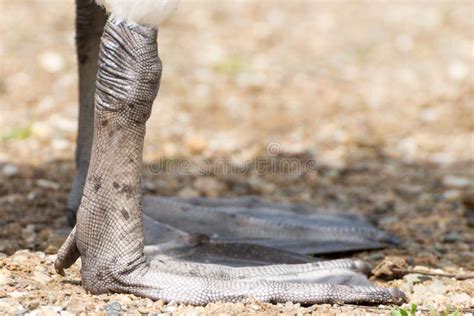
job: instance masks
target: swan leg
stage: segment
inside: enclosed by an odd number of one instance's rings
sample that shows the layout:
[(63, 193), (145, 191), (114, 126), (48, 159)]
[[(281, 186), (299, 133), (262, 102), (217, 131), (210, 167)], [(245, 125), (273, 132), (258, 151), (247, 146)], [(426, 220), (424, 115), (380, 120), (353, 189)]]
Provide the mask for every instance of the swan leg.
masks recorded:
[[(196, 263), (170, 259), (165, 265), (160, 258), (145, 249), (141, 186), (140, 181), (145, 124), (151, 112), (153, 102), (157, 94), (161, 73), (161, 64), (157, 51), (157, 32), (155, 28), (120, 22), (109, 17), (102, 36), (96, 85), (94, 137), (91, 158), (83, 195), (78, 211), (76, 228), (61, 248), (55, 266), (59, 273), (80, 254), (82, 262), (81, 275), (83, 286), (93, 294), (116, 292), (129, 293), (153, 299), (198, 304), (220, 301), (235, 302), (256, 299), (269, 302), (332, 303), (401, 303), (404, 299), (404, 294), (395, 289), (378, 288), (367, 284), (357, 285), (361, 278), (352, 276), (360, 270), (356, 262), (347, 261), (283, 265), (264, 265), (249, 267), (233, 267), (204, 263)], [(341, 275), (338, 281), (330, 275)]]
[(97, 69), (100, 40), (106, 20), (106, 14), (105, 9), (97, 5), (94, 1), (88, 0), (76, 0), (76, 47), (78, 67), (79, 83), (79, 116), (77, 142), (75, 158), (76, 170), (67, 202), (67, 214), (68, 222), (73, 226), (76, 221), (76, 214), (80, 204), (81, 199), (89, 165), (93, 137), (94, 113), (94, 100), (95, 80), (97, 73)]

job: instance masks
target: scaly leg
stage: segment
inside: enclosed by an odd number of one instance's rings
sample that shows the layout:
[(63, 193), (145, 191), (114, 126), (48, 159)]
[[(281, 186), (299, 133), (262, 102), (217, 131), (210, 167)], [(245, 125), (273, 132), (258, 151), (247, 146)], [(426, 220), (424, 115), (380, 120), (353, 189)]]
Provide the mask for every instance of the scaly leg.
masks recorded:
[(90, 0), (76, 0), (76, 47), (78, 64), (79, 84), (79, 117), (76, 153), (76, 173), (73, 179), (71, 191), (68, 196), (67, 205), (67, 213), (69, 224), (74, 225), (76, 221), (76, 213), (80, 203), (87, 174), (91, 152), (94, 126), (94, 103), (95, 81), (97, 73), (97, 68), (100, 40), (106, 20), (106, 15), (105, 10)]
[[(182, 269), (182, 263), (176, 263), (178, 273), (144, 254), (144, 232), (140, 180), (145, 123), (150, 115), (153, 101), (156, 96), (161, 73), (161, 65), (157, 52), (157, 29), (136, 25), (131, 25), (108, 18), (101, 41), (99, 68), (96, 85), (96, 104), (94, 136), (91, 159), (83, 196), (77, 215), (77, 224), (74, 232), (59, 252), (56, 267), (59, 272), (68, 267), (79, 252), (82, 259), (81, 275), (84, 287), (92, 293), (124, 292), (151, 298), (198, 304), (219, 301), (237, 302), (255, 298), (263, 301), (280, 302), (293, 301), (307, 304), (336, 302), (359, 303), (376, 303), (401, 302), (405, 298), (399, 290), (373, 287), (310, 282), (320, 270), (327, 274), (327, 268), (323, 268), (317, 263), (259, 267), (237, 268), (189, 263), (191, 269)], [(303, 275), (308, 275), (307, 282), (302, 282)], [(344, 266), (342, 270), (352, 270)]]

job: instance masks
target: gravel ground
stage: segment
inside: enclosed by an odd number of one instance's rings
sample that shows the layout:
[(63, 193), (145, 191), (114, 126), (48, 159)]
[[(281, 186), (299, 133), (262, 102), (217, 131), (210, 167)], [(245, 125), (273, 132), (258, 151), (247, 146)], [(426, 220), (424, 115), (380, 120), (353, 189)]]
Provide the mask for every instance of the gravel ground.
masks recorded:
[[(349, 254), (373, 263), (372, 282), (385, 287), (400, 287), (423, 314), (450, 308), (467, 314), (474, 309), (474, 159), (473, 18), (474, 6), (468, 2), (423, 2), (369, 3), (265, 0), (261, 1), (187, 1), (160, 32), (159, 45), (165, 68), (159, 97), (148, 126), (145, 148), (144, 191), (148, 194), (191, 196), (223, 196), (256, 195), (275, 201), (300, 202), (316, 207), (360, 212), (407, 242), (404, 248)], [(72, 1), (2, 0), (0, 8), (0, 314), (56, 315), (61, 314), (175, 313), (180, 314), (309, 314), (391, 314), (392, 306), (317, 305), (305, 308), (297, 304), (212, 304), (200, 307), (154, 302), (129, 295), (90, 295), (80, 286), (79, 261), (62, 277), (55, 274), (52, 265), (58, 248), (68, 231), (64, 209), (74, 167), (72, 162), (77, 116)], [(318, 163), (310, 170), (280, 170), (262, 173), (262, 159), (268, 164), (290, 158), (301, 162), (311, 158)], [(219, 157), (237, 166), (247, 166), (246, 171), (239, 174), (202, 169), (198, 166), (215, 166)], [(193, 161), (196, 168), (176, 170), (182, 161)], [(156, 166), (169, 166), (169, 172), (158, 172)]]

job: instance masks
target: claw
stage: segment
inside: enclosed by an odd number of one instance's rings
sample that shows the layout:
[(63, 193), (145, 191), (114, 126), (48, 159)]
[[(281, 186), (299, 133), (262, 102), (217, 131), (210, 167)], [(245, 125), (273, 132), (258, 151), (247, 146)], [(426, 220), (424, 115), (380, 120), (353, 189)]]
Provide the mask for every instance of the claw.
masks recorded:
[(366, 262), (359, 260), (355, 260), (354, 263), (356, 270), (357, 271), (367, 276), (368, 276), (371, 274), (372, 268), (370, 264)]
[(395, 288), (390, 288), (389, 291), (392, 296), (393, 302), (395, 304), (400, 305), (407, 302), (408, 300), (406, 294), (400, 290)]

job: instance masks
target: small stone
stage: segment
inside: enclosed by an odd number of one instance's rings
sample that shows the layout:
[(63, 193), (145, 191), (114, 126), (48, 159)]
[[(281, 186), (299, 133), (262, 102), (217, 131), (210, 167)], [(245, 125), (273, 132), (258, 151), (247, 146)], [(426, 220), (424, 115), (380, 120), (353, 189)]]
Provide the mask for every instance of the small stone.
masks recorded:
[(33, 277), (31, 278), (38, 282), (44, 285), (45, 285), (51, 281), (52, 279), (51, 277), (44, 273), (38, 271), (34, 271), (36, 272), (33, 272)]
[(196, 197), (200, 196), (199, 192), (190, 187), (185, 187), (177, 193), (177, 196), (180, 197), (188, 198), (191, 197)]
[(14, 308), (13, 316), (14, 315), (23, 315), (27, 313), (29, 311), (21, 305), (19, 305)]
[(385, 216), (379, 221), (379, 225), (383, 226), (385, 227), (398, 222), (400, 221), (400, 218), (397, 216)]
[(468, 307), (474, 305), (474, 298), (469, 295), (466, 293), (458, 293), (460, 294), (455, 294), (450, 297), (451, 302), (453, 306), (466, 307)]
[(74, 313), (75, 314), (80, 314), (80, 313), (85, 311), (85, 307), (83, 303), (80, 300), (74, 299), (69, 302), (65, 309), (70, 312)]
[(22, 236), (24, 239), (28, 239), (29, 238), (33, 235), (34, 237), (35, 233), (35, 225), (33, 224), (29, 224), (24, 228), (22, 230)]
[(431, 280), (431, 277), (422, 275), (420, 274), (411, 273), (404, 276), (403, 279), (407, 282), (412, 284), (416, 284), (421, 283), (428, 280)]
[(457, 60), (452, 62), (448, 65), (448, 74), (451, 79), (458, 81), (460, 81), (464, 79), (468, 76), (470, 71), (468, 66), (464, 63), (461, 61)]
[(167, 313), (171, 313), (171, 314), (177, 311), (178, 307), (177, 305), (173, 304), (169, 304), (165, 306), (162, 309), (162, 311)]
[(37, 309), (30, 313), (29, 314), (29, 315), (38, 316), (56, 316), (62, 311), (62, 307), (58, 306), (41, 306), (41, 307)]
[(157, 186), (155, 182), (151, 181), (145, 181), (144, 186), (145, 189), (150, 192), (156, 192), (157, 188)]
[(31, 127), (31, 131), (34, 137), (45, 140), (47, 140), (51, 139), (54, 134), (54, 130), (53, 129), (48, 123), (44, 122), (34, 122)]
[(52, 304), (56, 303), (57, 299), (57, 296), (52, 293), (48, 293), (46, 296), (46, 300), (50, 303)]
[(4, 285), (13, 286), (17, 284), (15, 283), (17, 283), (15, 279), (11, 274), (10, 276), (10, 272), (5, 269), (6, 270), (0, 270), (0, 286), (6, 286)]
[(60, 184), (49, 180), (44, 179), (40, 179), (36, 182), (38, 186), (43, 188), (46, 189), (58, 190), (60, 188)]
[(137, 308), (138, 312), (141, 314), (146, 314), (150, 313), (151, 309), (144, 306), (141, 306)]
[(14, 240), (4, 239), (0, 239), (0, 252), (9, 253), (13, 252), (14, 250), (17, 246), (17, 242)]
[(223, 184), (216, 179), (211, 177), (198, 177), (193, 183), (193, 187), (197, 190), (203, 193), (207, 196), (210, 197), (217, 197), (224, 187)]
[(458, 233), (454, 232), (451, 232), (443, 236), (443, 242), (450, 243), (456, 242), (460, 240), (461, 238), (461, 237)]
[(464, 188), (470, 186), (474, 186), (474, 180), (469, 178), (462, 177), (456, 176), (445, 176), (443, 179), (443, 184), (448, 187), (457, 188)]
[(253, 312), (258, 311), (259, 311), (261, 307), (257, 304), (253, 303), (249, 306), (249, 309), (253, 311)]
[(50, 73), (56, 73), (61, 71), (64, 67), (64, 61), (62, 57), (62, 56), (55, 52), (51, 51), (45, 51), (39, 55), (39, 63), (44, 70)]
[(443, 193), (442, 195), (444, 199), (451, 201), (459, 200), (462, 196), (462, 192), (458, 190), (452, 189), (453, 190), (448, 190)]
[(18, 174), (18, 169), (15, 165), (11, 164), (7, 164), (3, 166), (2, 171), (3, 175), (7, 177), (12, 177)]
[(429, 287), (429, 290), (433, 293), (439, 295), (444, 295), (446, 291), (446, 288), (444, 284), (439, 280), (435, 279)]
[(34, 310), (38, 308), (39, 306), (39, 301), (34, 300), (34, 301), (29, 302), (27, 306), (28, 309), (30, 310)]
[(159, 300), (153, 303), (153, 309), (160, 310), (164, 307), (165, 302), (163, 300)]
[(11, 257), (11, 263), (13, 263), (19, 266), (23, 266), (27, 263), (30, 265), (35, 265), (39, 263), (39, 260), (35, 260), (37, 259), (32, 253), (27, 250), (19, 250), (12, 256)]
[(369, 256), (369, 260), (371, 260), (375, 261), (383, 259), (386, 256), (381, 252), (377, 252), (375, 253), (374, 253)]
[(197, 154), (202, 153), (208, 146), (208, 144), (206, 140), (202, 137), (198, 136), (193, 136), (185, 140), (185, 146), (192, 152), (190, 153)]
[(19, 298), (26, 297), (24, 296), (28, 295), (28, 292), (14, 291), (12, 292), (10, 292), (9, 295), (10, 297), (18, 299)]
[(405, 259), (398, 257), (391, 256), (387, 256), (384, 260), (375, 267), (372, 272), (375, 277), (385, 280), (391, 280), (396, 279), (401, 277), (405, 274), (408, 269), (408, 264)]
[(120, 315), (122, 311), (122, 307), (120, 303), (116, 302), (112, 302), (108, 304), (107, 304), (104, 309), (107, 316), (111, 316)]

